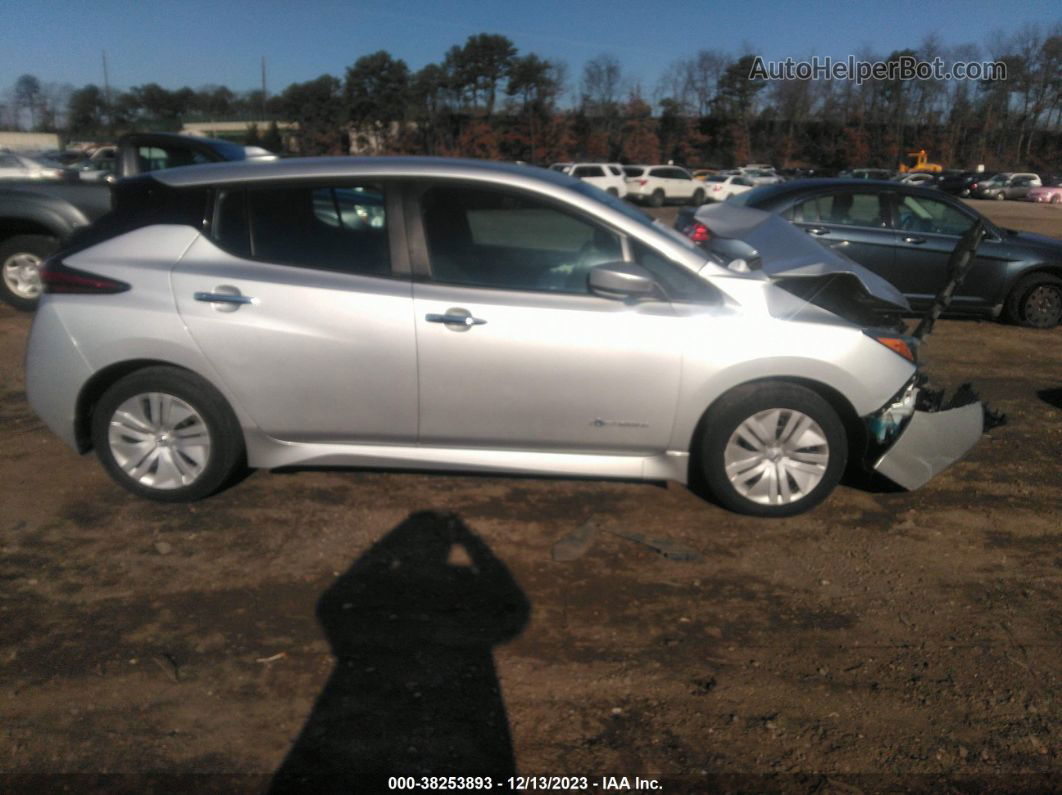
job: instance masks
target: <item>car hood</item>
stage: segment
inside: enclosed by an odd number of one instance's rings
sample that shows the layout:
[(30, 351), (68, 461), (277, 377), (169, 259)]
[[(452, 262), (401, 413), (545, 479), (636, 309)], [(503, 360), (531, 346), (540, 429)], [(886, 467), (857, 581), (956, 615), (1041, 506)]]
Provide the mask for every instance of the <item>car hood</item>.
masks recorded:
[(836, 250), (826, 247), (781, 217), (758, 209), (725, 203), (702, 206), (693, 217), (709, 229), (710, 235), (707, 247), (728, 261), (738, 258), (744, 259), (750, 270), (760, 270), (775, 281), (803, 279), (821, 282), (847, 282), (846, 288), (854, 291), (853, 298), (887, 311), (910, 311), (910, 306), (902, 293), (889, 282)]
[(1023, 248), (1032, 249), (1051, 255), (1054, 259), (1062, 258), (1062, 240), (1055, 238), (1035, 233), (1018, 231), (1002, 228), (1004, 242), (1014, 244), (1020, 244)]

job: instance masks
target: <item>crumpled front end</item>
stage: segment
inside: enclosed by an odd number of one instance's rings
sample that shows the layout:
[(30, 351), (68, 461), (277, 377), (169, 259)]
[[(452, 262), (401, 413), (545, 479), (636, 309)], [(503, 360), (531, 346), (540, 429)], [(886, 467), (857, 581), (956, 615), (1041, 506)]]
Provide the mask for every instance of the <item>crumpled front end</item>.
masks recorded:
[(977, 442), (985, 431), (1004, 422), (1006, 417), (991, 410), (982, 402), (969, 384), (963, 384), (947, 401), (943, 391), (924, 388), (926, 377), (919, 372), (888, 405), (866, 418), (870, 441), (867, 459), (872, 469), (901, 487), (910, 490), (919, 488), (940, 472), (964, 456)]

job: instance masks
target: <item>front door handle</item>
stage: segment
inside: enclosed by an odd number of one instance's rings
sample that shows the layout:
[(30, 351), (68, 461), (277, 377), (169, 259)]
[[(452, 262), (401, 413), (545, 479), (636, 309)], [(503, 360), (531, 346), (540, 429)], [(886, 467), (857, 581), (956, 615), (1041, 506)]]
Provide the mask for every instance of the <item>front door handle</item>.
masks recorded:
[(916, 245), (925, 243), (926, 239), (922, 237), (912, 236), (903, 236), (903, 242)]
[(828, 235), (830, 231), (829, 228), (819, 226), (806, 227), (807, 233), (817, 236)]

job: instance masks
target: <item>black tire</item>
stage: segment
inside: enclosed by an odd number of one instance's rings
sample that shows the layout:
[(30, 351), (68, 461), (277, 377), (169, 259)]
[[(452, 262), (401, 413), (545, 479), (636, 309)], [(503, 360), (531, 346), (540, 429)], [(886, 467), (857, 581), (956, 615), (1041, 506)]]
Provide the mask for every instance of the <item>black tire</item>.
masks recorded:
[(24, 277), (18, 273), (20, 264), (27, 265), (26, 260), (34, 260), (38, 265), (59, 248), (58, 239), (44, 235), (17, 235), (0, 243), (0, 296), (5, 302), (22, 311), (34, 311), (39, 303), (39, 291), (35, 294), (24, 286)]
[(613, 187), (609, 187), (606, 192), (612, 196), (614, 197), (618, 197), (618, 191), (617, 189)]
[(1009, 295), (1005, 307), (1005, 316), (1011, 323), (1034, 328), (1052, 328), (1062, 322), (1062, 279), (1047, 273), (1034, 273), (1020, 280)]
[(661, 207), (664, 203), (665, 195), (663, 191), (657, 188), (651, 195), (649, 201), (650, 206), (657, 208)]
[(1005, 194), (1001, 191), (1000, 192), (996, 194), (994, 198), (998, 201), (1004, 201), (1006, 198)]
[(1062, 197), (1058, 194), (1052, 194), (1049, 204), (1057, 204), (1062, 203)]
[[(783, 517), (801, 513), (815, 506), (831, 493), (845, 471), (848, 452), (847, 436), (841, 419), (828, 402), (812, 390), (798, 385), (781, 382), (761, 382), (736, 388), (719, 399), (708, 412), (702, 425), (699, 460), (705, 485), (710, 493), (722, 506), (739, 513), (763, 517)], [(767, 429), (767, 433), (782, 439), (780, 445), (786, 452), (772, 451), (774, 467), (755, 476), (754, 468), (773, 465), (766, 461), (749, 465), (744, 472), (746, 490), (751, 492), (762, 486), (770, 487), (770, 481), (781, 474), (791, 498), (785, 500), (782, 485), (778, 487), (774, 502), (762, 502), (757, 499), (771, 500), (769, 495), (748, 496), (740, 492), (727, 473), (726, 460), (728, 448), (741, 454), (742, 449), (748, 450), (749, 462), (756, 458), (757, 451), (737, 436), (738, 430), (746, 421), (773, 410), (780, 410), (774, 429)], [(807, 475), (806, 494), (792, 472), (798, 472), (803, 479), (806, 473), (795, 469), (795, 463), (785, 453), (806, 458), (826, 456), (818, 482), (813, 481), (814, 475)], [(790, 431), (789, 420), (800, 422), (802, 414), (812, 423), (795, 443), (802, 446), (788, 449), (784, 433)], [(767, 456), (772, 447), (764, 444), (761, 456)], [(814, 468), (818, 464), (804, 464)]]
[(705, 193), (703, 189), (699, 188), (695, 190), (692, 199), (692, 204), (695, 206), (699, 206), (705, 203)]
[[(136, 495), (161, 502), (189, 502), (204, 498), (224, 487), (242, 470), (245, 460), (244, 438), (237, 419), (222, 395), (209, 383), (194, 373), (173, 367), (156, 366), (137, 371), (119, 380), (105, 392), (95, 407), (92, 416), (92, 439), (98, 457), (110, 476), (122, 486)], [(181, 454), (184, 468), (199, 469), (198, 473), (186, 485), (156, 487), (130, 475), (116, 457), (111, 441), (112, 419), (119, 407), (138, 396), (147, 396), (150, 392), (176, 398), (194, 411), (205, 427), (209, 440), (209, 451), (203, 454), (193, 453), (191, 457)], [(160, 442), (156, 434), (153, 448), (143, 455), (143, 462), (154, 452), (156, 462), (163, 458), (158, 448), (166, 446), (166, 441)], [(178, 423), (171, 428), (175, 439), (179, 429), (199, 426), (197, 422), (188, 427)], [(116, 443), (131, 442), (134, 437), (116, 439)], [(144, 474), (145, 478), (156, 478), (150, 468)], [(172, 460), (179, 454), (171, 451), (164, 454)], [(155, 467), (162, 473), (162, 464), (156, 463)]]

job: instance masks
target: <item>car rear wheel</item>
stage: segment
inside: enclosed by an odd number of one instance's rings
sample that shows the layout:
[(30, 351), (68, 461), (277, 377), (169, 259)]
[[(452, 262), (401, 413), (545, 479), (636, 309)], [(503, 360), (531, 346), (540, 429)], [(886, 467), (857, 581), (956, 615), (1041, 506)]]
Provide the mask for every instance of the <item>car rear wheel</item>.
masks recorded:
[(1057, 204), (1062, 203), (1062, 197), (1058, 194), (1053, 194), (1050, 199), (1050, 204)]
[(618, 197), (618, 191), (617, 189), (613, 187), (609, 187), (606, 192), (612, 196), (614, 197)]
[(692, 204), (695, 206), (699, 206), (705, 203), (705, 193), (703, 189), (698, 188), (694, 193), (692, 199)]
[(700, 451), (705, 485), (720, 504), (739, 513), (768, 517), (790, 516), (806, 511), (820, 502), (833, 490), (843, 474), (847, 460), (847, 439), (843, 424), (834, 409), (820, 396), (811, 390), (794, 384), (767, 382), (737, 388), (720, 399), (710, 410), (705, 419)]
[(1062, 322), (1062, 279), (1047, 273), (1037, 273), (1022, 279), (1011, 292), (1006, 305), (1006, 316), (1011, 322), (1028, 327), (1041, 328), (1052, 328)]
[(664, 202), (665, 196), (664, 192), (658, 188), (651, 194), (649, 202), (652, 207), (658, 208), (662, 206)]
[(195, 374), (172, 367), (150, 367), (124, 377), (106, 391), (95, 408), (92, 419), (93, 442), (99, 459), (113, 479), (138, 496), (164, 502), (189, 502), (208, 496), (227, 484), (242, 466), (244, 459), (244, 442), (239, 424), (225, 400), (215, 388)]
[(1005, 200), (1006, 196), (1003, 192), (1000, 192), (996, 194), (995, 198), (997, 201), (1001, 201)]
[(0, 244), (0, 270), (2, 274), (0, 281), (0, 298), (19, 310), (32, 311), (36, 309), (43, 290), (43, 285), (40, 274), (40, 266), (46, 258), (58, 249), (58, 241), (54, 238), (42, 235), (17, 235)]

